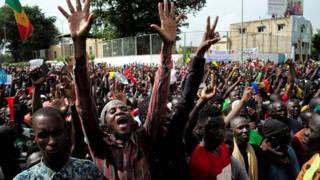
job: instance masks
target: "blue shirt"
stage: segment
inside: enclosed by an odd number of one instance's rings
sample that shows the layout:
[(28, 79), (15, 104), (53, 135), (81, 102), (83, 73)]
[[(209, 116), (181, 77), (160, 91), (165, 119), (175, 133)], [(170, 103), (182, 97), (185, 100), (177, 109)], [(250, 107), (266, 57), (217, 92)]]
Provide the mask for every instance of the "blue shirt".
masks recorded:
[(272, 180), (295, 180), (298, 175), (300, 170), (298, 161), (295, 153), (293, 149), (289, 146), (288, 147), (288, 153), (290, 160), (290, 167), (285, 168), (281, 168), (277, 166), (273, 165), (270, 165), (269, 174), (269, 179)]
[(25, 170), (17, 175), (14, 179), (15, 180), (26, 180), (24, 179), (33, 180), (53, 180), (64, 179), (85, 180), (83, 179), (90, 180), (96, 180), (103, 179), (103, 175), (96, 167), (91, 161), (74, 158), (70, 157), (66, 164), (62, 167), (60, 171), (56, 172), (45, 165), (42, 161), (28, 169)]

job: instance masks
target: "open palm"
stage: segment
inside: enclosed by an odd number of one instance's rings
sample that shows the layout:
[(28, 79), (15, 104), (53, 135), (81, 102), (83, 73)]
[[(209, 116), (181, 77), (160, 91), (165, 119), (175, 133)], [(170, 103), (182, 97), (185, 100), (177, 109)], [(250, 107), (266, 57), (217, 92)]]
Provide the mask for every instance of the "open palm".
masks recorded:
[(70, 31), (71, 37), (81, 37), (89, 33), (90, 28), (88, 28), (88, 22), (86, 18), (86, 14), (84, 12), (80, 11), (81, 12), (76, 12), (69, 17), (68, 22), (69, 20)]
[(164, 42), (167, 43), (171, 44), (175, 43), (176, 39), (176, 32), (177, 24), (184, 15), (182, 14), (180, 14), (177, 18), (175, 15), (175, 7), (173, 2), (171, 2), (170, 7), (170, 11), (169, 13), (168, 1), (166, 0), (164, 0), (164, 3), (158, 3), (159, 18), (160, 18), (161, 25), (159, 28), (159, 26), (155, 24), (151, 24), (151, 27), (157, 31)]
[(70, 31), (70, 33), (72, 38), (77, 38), (86, 37), (86, 36), (89, 32), (92, 24), (93, 18), (92, 14), (90, 12), (90, 4), (91, 0), (86, 0), (83, 8), (82, 9), (80, 0), (76, 0), (76, 11), (74, 8), (70, 1), (71, 0), (67, 0), (67, 3), (69, 8), (70, 14), (66, 12), (63, 8), (59, 6), (58, 8), (60, 11), (68, 20)]

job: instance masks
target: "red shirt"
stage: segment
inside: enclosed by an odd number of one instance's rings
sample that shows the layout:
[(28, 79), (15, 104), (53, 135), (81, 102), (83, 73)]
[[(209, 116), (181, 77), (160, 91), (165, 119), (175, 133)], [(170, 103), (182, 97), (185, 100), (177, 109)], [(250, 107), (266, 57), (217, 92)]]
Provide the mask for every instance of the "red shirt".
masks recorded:
[(222, 179), (226, 180), (227, 179), (231, 179), (231, 162), (227, 147), (225, 144), (221, 144), (219, 148), (220, 152), (220, 156), (218, 156), (208, 151), (200, 145), (197, 146), (197, 147), (192, 154), (189, 166), (190, 173), (191, 179), (198, 180), (209, 180)]

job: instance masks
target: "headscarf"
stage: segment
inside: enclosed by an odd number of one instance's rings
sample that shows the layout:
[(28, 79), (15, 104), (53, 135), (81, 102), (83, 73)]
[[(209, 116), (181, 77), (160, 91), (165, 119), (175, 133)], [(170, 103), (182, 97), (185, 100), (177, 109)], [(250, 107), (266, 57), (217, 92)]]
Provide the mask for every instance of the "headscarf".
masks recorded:
[[(258, 180), (258, 164), (254, 149), (253, 148), (249, 143), (247, 143), (246, 152), (247, 152), (248, 162), (248, 171), (249, 179), (252, 180)], [(243, 157), (239, 149), (235, 139), (234, 140), (234, 149), (232, 155), (234, 157), (240, 161), (243, 166), (244, 168), (245, 166), (245, 162)]]

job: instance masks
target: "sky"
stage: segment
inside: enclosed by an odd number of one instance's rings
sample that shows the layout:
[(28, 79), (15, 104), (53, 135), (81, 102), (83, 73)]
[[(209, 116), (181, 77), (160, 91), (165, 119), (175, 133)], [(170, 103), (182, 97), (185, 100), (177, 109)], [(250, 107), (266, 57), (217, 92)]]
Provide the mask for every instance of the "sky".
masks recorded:
[[(191, 14), (187, 14), (189, 26), (188, 28), (183, 28), (182, 31), (204, 31), (206, 22), (206, 17), (209, 16), (213, 17), (219, 15), (219, 20), (217, 28), (218, 31), (229, 31), (229, 24), (234, 23), (241, 22), (241, 0), (207, 0), (206, 6), (200, 11), (195, 14), (195, 16)], [(66, 7), (66, 0), (19, 0), (23, 6), (27, 5), (31, 6), (34, 5), (38, 5), (47, 16), (56, 16), (57, 18), (56, 25), (59, 31), (66, 33), (68, 32), (68, 27), (67, 22), (56, 7), (60, 4), (62, 7)], [(268, 0), (243, 0), (244, 6), (244, 21), (251, 20), (256, 20), (270, 17), (267, 13), (267, 6)], [(320, 0), (304, 0), (304, 17), (311, 21), (315, 33), (315, 29), (320, 29), (320, 19), (318, 18), (319, 14)], [(4, 5), (4, 0), (0, 0), (0, 6)]]

